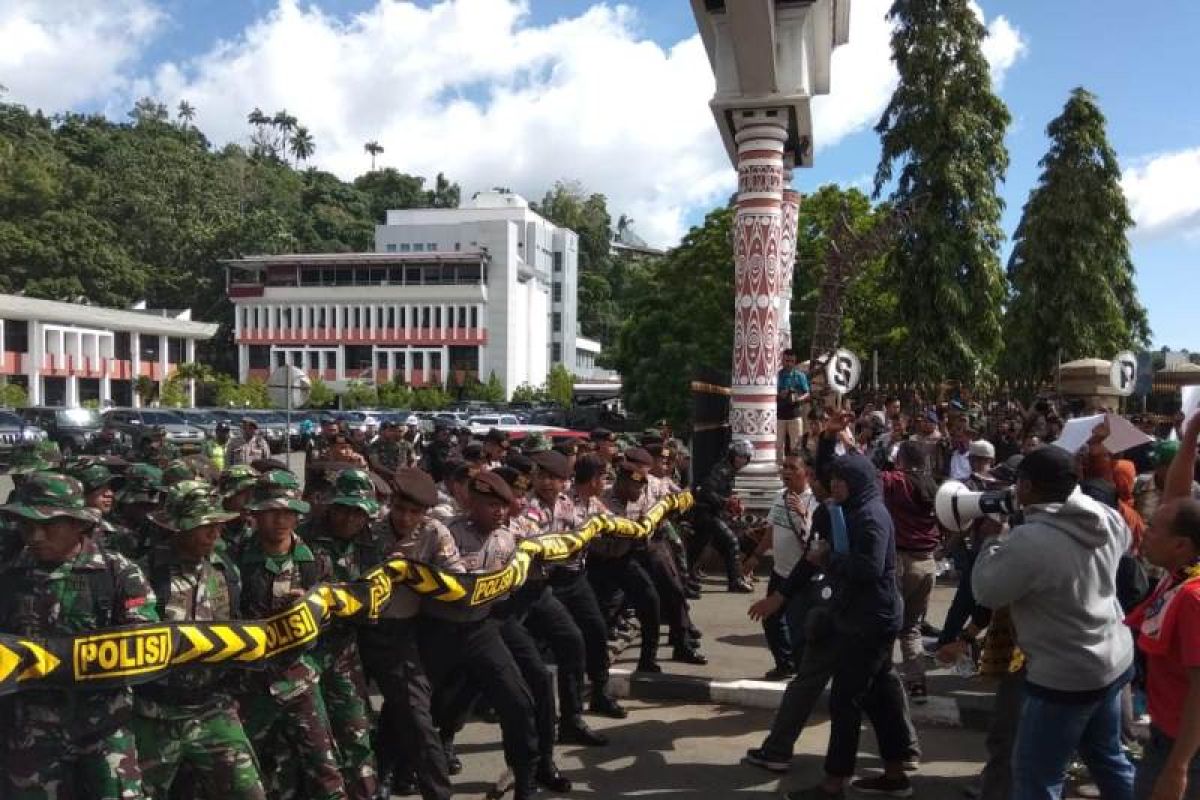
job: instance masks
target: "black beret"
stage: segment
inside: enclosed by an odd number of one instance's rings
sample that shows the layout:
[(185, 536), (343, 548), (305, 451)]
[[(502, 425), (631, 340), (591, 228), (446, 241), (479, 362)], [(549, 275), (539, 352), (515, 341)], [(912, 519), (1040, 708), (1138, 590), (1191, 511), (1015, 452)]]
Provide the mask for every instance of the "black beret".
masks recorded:
[(502, 443), (509, 440), (509, 436), (508, 432), (500, 430), (496, 428), (492, 428), (484, 435), (484, 441), (491, 443)]
[(558, 452), (566, 456), (574, 456), (578, 454), (579, 446), (578, 442), (573, 439), (565, 439), (554, 444), (553, 449)]
[(505, 466), (509, 467), (524, 475), (528, 475), (532, 474), (534, 467), (534, 462), (527, 455), (515, 450), (511, 450), (508, 454), (505, 460)]
[(512, 503), (516, 498), (507, 482), (493, 471), (482, 471), (474, 476), (468, 486), (471, 492), (480, 495), (492, 497), (497, 497), (506, 503)]
[(482, 443), (477, 442), (471, 442), (462, 449), (462, 454), (465, 459), (476, 461), (481, 460), (484, 456)]
[(645, 467), (652, 467), (655, 463), (654, 457), (646, 450), (640, 447), (636, 447), (625, 450), (624, 457), (625, 461), (638, 466)]
[(567, 456), (559, 452), (552, 450), (535, 454), (532, 459), (539, 469), (544, 471), (555, 478), (564, 479), (571, 479), (572, 473)]
[(606, 428), (597, 428), (591, 431), (589, 438), (594, 442), (603, 441), (612, 441), (614, 438), (614, 434)]
[(531, 485), (529, 476), (509, 466), (501, 466), (491, 471), (502, 479), (513, 489), (517, 491), (524, 492), (528, 491)]
[(617, 463), (616, 469), (618, 478), (623, 478), (638, 482), (642, 482), (646, 481), (646, 477), (643, 471), (636, 465), (625, 461)]
[(436, 486), (430, 476), (422, 470), (414, 468), (399, 468), (393, 472), (393, 485), (395, 489), (395, 496), (411, 503), (427, 508), (437, 505), (438, 501), (438, 494)]

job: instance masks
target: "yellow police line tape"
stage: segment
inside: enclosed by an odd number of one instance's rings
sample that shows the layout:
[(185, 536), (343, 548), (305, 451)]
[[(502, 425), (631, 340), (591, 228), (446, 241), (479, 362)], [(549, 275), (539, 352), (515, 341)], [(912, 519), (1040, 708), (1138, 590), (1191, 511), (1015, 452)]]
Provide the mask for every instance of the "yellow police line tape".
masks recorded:
[(0, 634), (0, 696), (25, 690), (110, 688), (153, 680), (174, 669), (214, 665), (260, 667), (270, 659), (316, 642), (322, 630), (337, 620), (368, 623), (377, 619), (398, 586), (426, 599), (467, 609), (482, 607), (501, 599), (524, 584), (533, 559), (552, 563), (569, 559), (599, 535), (634, 539), (649, 538), (669, 513), (688, 511), (694, 502), (691, 493), (687, 491), (661, 499), (638, 521), (607, 515), (594, 517), (576, 531), (546, 534), (521, 541), (513, 558), (500, 570), (482, 573), (448, 573), (428, 564), (401, 558), (385, 561), (354, 582), (317, 585), (292, 607), (261, 621), (171, 622), (124, 626), (91, 634), (32, 639)]

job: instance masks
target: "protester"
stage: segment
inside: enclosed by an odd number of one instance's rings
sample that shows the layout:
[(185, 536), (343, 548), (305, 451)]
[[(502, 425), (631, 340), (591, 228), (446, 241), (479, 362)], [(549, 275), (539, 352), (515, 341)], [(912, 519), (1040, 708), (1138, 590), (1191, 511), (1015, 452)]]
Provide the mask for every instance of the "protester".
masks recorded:
[(1121, 748), (1121, 689), (1132, 677), (1133, 647), (1116, 598), (1117, 563), (1130, 544), (1130, 531), (1118, 513), (1080, 493), (1071, 454), (1060, 448), (1047, 445), (1029, 453), (1020, 464), (1016, 491), (1026, 519), (1005, 537), (992, 538), (981, 546), (971, 579), (977, 601), (994, 609), (1008, 605), (1022, 649), (1028, 656), (1025, 692), (1013, 754), (1013, 796), (1016, 800), (1061, 796), (1065, 770), (1072, 755), (1077, 749), (1105, 798), (1130, 798), (1134, 770)]

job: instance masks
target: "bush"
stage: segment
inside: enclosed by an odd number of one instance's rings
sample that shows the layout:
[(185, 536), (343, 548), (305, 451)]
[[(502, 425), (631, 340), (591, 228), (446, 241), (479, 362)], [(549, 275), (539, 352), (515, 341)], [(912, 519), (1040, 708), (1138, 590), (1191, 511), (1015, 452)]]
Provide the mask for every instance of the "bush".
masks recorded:
[(413, 410), (430, 411), (439, 410), (449, 405), (451, 401), (450, 395), (438, 387), (416, 388), (412, 393), (412, 406)]
[(28, 405), (28, 396), (26, 390), (18, 384), (5, 383), (0, 385), (0, 406), (5, 407), (23, 407)]

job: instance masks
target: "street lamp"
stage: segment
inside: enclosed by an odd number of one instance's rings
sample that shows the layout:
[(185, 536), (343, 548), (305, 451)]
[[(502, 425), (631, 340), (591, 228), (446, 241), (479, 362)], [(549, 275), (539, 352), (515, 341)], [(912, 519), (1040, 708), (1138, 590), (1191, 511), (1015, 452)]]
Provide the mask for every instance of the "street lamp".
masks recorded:
[(754, 446), (754, 458), (739, 476), (739, 492), (756, 506), (778, 487), (776, 443), (776, 381), (782, 348), (790, 346), (790, 301), (800, 195), (789, 188), (792, 167), (812, 165), (811, 97), (829, 92), (832, 50), (848, 41), (850, 0), (690, 0), (716, 82), (716, 90), (709, 105), (731, 161), (738, 171), (737, 209), (734, 227), (735, 297), (731, 425), (734, 437), (749, 439)]

